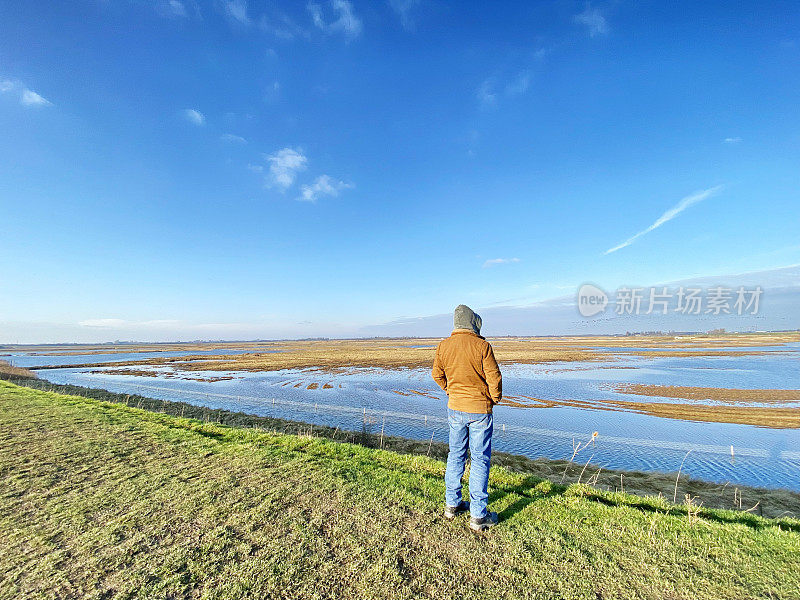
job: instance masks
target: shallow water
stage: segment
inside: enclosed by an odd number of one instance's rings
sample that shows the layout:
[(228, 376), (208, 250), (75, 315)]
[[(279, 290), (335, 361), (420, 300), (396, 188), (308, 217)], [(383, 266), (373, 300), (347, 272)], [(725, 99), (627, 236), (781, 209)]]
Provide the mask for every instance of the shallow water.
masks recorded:
[[(599, 437), (576, 455), (575, 463), (590, 462), (604, 468), (676, 472), (685, 456), (683, 472), (706, 480), (770, 487), (783, 487), (800, 491), (800, 429), (783, 430), (733, 424), (680, 421), (627, 412), (568, 407), (518, 408), (496, 406), (494, 449), (534, 457), (570, 459), (574, 443), (587, 442), (595, 430)], [(445, 442), (447, 438), (445, 396), (431, 379), (428, 369), (349, 369), (335, 375), (308, 368), (259, 373), (231, 372), (177, 372), (167, 367), (143, 367), (160, 375), (152, 378), (88, 372), (94, 369), (68, 368), (41, 370), (38, 376), (56, 383), (69, 383), (201, 405), (298, 420), (359, 431), (364, 424), (374, 432)], [(608, 399), (637, 400), (636, 396), (611, 392), (607, 385), (622, 382), (706, 387), (800, 389), (800, 343), (779, 347), (786, 352), (757, 356), (683, 357), (652, 358), (630, 357), (604, 362), (580, 362), (503, 366), (505, 394), (514, 396), (524, 395), (544, 399)], [(12, 357), (13, 362), (21, 367), (20, 358), (36, 358), (39, 364), (63, 364), (63, 358), (75, 359), (77, 363), (94, 362), (98, 355), (78, 357)], [(232, 374), (233, 380), (210, 382), (181, 379)], [(113, 355), (112, 361), (144, 358), (143, 353)], [(159, 356), (179, 353), (155, 353)]]

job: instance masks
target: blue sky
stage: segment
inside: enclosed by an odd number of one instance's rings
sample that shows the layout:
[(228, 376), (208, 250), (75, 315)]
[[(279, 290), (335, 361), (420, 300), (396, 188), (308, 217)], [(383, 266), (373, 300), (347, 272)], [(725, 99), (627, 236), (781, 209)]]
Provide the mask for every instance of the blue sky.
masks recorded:
[(369, 3), (343, 0), (290, 3), (236, 0), (81, 0), (61, 3), (9, 2), (0, 4), (0, 271), (0, 342), (352, 335), (362, 327), (403, 318), (443, 313), (462, 302), (478, 308), (527, 304), (572, 293), (586, 280), (611, 288), (782, 267), (800, 262), (800, 6), (795, 2), (759, 3), (757, 8), (726, 2), (570, 2), (481, 3), (402, 0)]

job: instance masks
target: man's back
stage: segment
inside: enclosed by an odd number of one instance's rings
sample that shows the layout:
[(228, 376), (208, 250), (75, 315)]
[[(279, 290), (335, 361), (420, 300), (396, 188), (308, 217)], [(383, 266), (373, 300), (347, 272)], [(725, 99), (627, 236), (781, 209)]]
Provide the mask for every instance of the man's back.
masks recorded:
[(470, 413), (491, 413), (493, 405), (500, 401), (502, 394), (502, 378), (490, 344), (482, 337), (472, 331), (464, 329), (455, 329), (451, 336), (440, 342), (437, 348), (432, 373), (433, 377), (439, 386), (448, 393), (448, 408)]

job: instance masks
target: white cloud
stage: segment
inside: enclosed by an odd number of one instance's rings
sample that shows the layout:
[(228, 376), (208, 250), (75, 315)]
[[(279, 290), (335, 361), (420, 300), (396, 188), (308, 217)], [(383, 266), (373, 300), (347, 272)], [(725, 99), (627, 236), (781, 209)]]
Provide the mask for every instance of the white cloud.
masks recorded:
[(51, 106), (54, 104), (34, 91), (28, 88), (18, 81), (8, 79), (0, 80), (0, 93), (10, 93), (18, 96), (20, 104), (27, 107), (34, 107)]
[(158, 13), (165, 18), (178, 19), (202, 19), (202, 14), (197, 0), (156, 0), (156, 4), (155, 8)]
[(655, 222), (645, 229), (637, 233), (620, 244), (605, 251), (603, 255), (607, 255), (630, 245), (639, 238), (661, 226), (676, 217), (686, 209), (718, 193), (723, 188), (722, 184), (708, 189), (696, 192), (683, 198), (674, 206), (661, 215)]
[(264, 97), (265, 102), (274, 102), (280, 98), (281, 84), (278, 80), (274, 81), (265, 88)]
[(168, 9), (170, 14), (175, 16), (186, 17), (187, 13), (186, 9), (183, 3), (179, 0), (170, 0), (167, 4)]
[(521, 262), (521, 259), (514, 257), (516, 258), (498, 258), (490, 259), (486, 260), (483, 264), (483, 268), (487, 268), (498, 265), (505, 264), (517, 263)]
[(575, 23), (585, 26), (590, 37), (596, 37), (600, 35), (606, 35), (609, 31), (609, 27), (606, 19), (599, 9), (593, 8), (587, 2), (585, 10), (574, 17), (573, 19)]
[(342, 181), (333, 179), (327, 175), (321, 175), (311, 184), (301, 185), (301, 195), (297, 199), (301, 201), (314, 202), (320, 197), (325, 196), (338, 196), (340, 191), (354, 187), (353, 185)]
[(247, 13), (247, 5), (245, 0), (225, 0), (223, 3), (223, 9), (226, 16), (232, 21), (244, 25), (251, 25), (251, 20)]
[(267, 156), (266, 159), (269, 164), (269, 179), (270, 185), (285, 190), (292, 186), (296, 178), (297, 173), (307, 168), (307, 157), (300, 152), (290, 148), (284, 148)]
[(142, 327), (146, 328), (155, 327), (165, 327), (181, 325), (181, 321), (170, 319), (155, 319), (151, 320), (137, 321), (115, 318), (98, 318), (96, 319), (89, 319), (78, 322), (78, 326), (94, 328), (125, 328)]
[(312, 2), (307, 5), (308, 10), (311, 14), (313, 23), (317, 27), (321, 29), (325, 29), (325, 23), (322, 17), (322, 10), (320, 5), (319, 5)]
[(97, 327), (101, 328), (108, 327), (116, 327), (123, 326), (129, 322), (122, 319), (112, 318), (99, 318), (97, 319), (89, 319), (81, 321), (77, 324), (84, 327)]
[(352, 4), (347, 0), (330, 0), (329, 3), (334, 14), (335, 19), (331, 21), (326, 21), (323, 15), (323, 9), (321, 5), (311, 1), (307, 6), (312, 18), (314, 25), (319, 29), (328, 33), (343, 33), (349, 40), (359, 36), (363, 28), (362, 22), (354, 13)]
[(23, 105), (30, 106), (51, 106), (52, 103), (37, 93), (29, 89), (25, 88), (22, 92), (20, 100)]
[(487, 78), (480, 85), (476, 93), (477, 98), (481, 107), (486, 109), (495, 108), (502, 97), (511, 98), (524, 95), (529, 88), (531, 79), (531, 73), (527, 70), (523, 70), (509, 80), (504, 85), (494, 77)]
[(414, 28), (414, 23), (411, 14), (416, 7), (420, 5), (420, 0), (390, 0), (389, 3), (391, 7), (397, 14), (400, 18), (403, 28), (408, 31), (412, 31)]
[(729, 144), (737, 144), (741, 142), (743, 138), (736, 136), (738, 137), (728, 137), (723, 140), (724, 143)]
[[(265, 12), (259, 16), (251, 16), (248, 9), (247, 0), (222, 0), (221, 4), (223, 12), (230, 22), (239, 27), (249, 27), (254, 26), (280, 39), (291, 40), (298, 36), (304, 36), (308, 34), (286, 15), (276, 10), (272, 10), (269, 17)], [(274, 50), (266, 51), (274, 55)]]
[(195, 125), (201, 126), (205, 124), (205, 118), (203, 114), (199, 111), (195, 109), (183, 109), (182, 113), (186, 120)]
[(237, 144), (246, 144), (247, 140), (243, 137), (229, 133), (225, 133), (220, 136), (220, 139), (225, 142)]
[[(267, 15), (262, 15), (258, 23), (260, 28), (280, 39), (287, 40), (291, 40), (297, 37), (307, 37), (309, 32), (299, 26), (290, 18), (284, 14), (278, 14), (272, 18), (268, 18)], [(268, 50), (267, 53), (271, 52), (274, 57), (274, 51)]]

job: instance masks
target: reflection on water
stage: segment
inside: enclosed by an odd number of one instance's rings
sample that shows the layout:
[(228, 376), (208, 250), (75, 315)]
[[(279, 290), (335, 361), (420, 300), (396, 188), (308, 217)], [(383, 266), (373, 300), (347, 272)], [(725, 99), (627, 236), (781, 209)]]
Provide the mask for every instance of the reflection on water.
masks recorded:
[[(613, 469), (676, 471), (688, 451), (683, 471), (697, 477), (716, 481), (800, 490), (800, 429), (783, 430), (733, 424), (679, 421), (635, 413), (565, 407), (523, 409), (501, 406), (495, 409), (495, 449), (535, 457), (570, 458), (574, 441), (586, 442), (596, 430), (600, 436), (576, 457), (576, 462), (587, 462)], [(67, 368), (40, 371), (39, 376), (56, 383), (69, 383), (201, 405), (298, 420), (359, 431), (365, 421), (376, 431), (383, 427), (386, 434), (442, 441), (447, 439), (445, 396), (430, 378), (428, 369), (350, 369), (334, 374), (308, 369), (258, 373), (229, 372), (235, 379), (213, 383), (162, 377), (148, 378), (88, 372), (89, 369)], [(755, 356), (685, 357), (648, 358), (630, 357), (604, 362), (580, 362), (504, 366), (504, 393), (546, 399), (632, 399), (630, 395), (613, 392), (608, 385), (616, 382), (707, 387), (800, 389), (800, 345), (792, 344), (779, 348), (785, 352)], [(35, 359), (37, 364), (69, 364), (57, 361), (94, 362), (98, 355), (87, 357), (12, 357), (15, 364), (23, 366), (21, 359)], [(111, 360), (140, 359), (144, 353), (109, 355)], [(144, 367), (162, 374), (181, 375), (166, 367)], [(220, 372), (191, 372), (190, 377), (213, 376)]]

